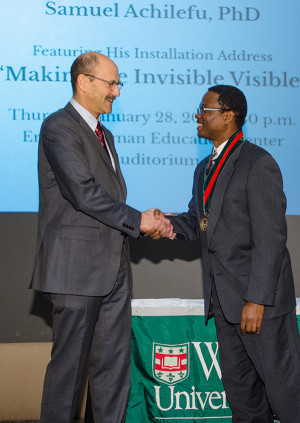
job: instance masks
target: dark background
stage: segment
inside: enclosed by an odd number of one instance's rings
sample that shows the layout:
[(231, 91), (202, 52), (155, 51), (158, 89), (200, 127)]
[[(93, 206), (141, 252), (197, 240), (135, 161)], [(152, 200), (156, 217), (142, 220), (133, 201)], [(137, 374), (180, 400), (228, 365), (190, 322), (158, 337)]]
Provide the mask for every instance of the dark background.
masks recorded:
[[(52, 340), (51, 319), (51, 305), (45, 300), (43, 296), (28, 289), (30, 280), (35, 252), (37, 225), (37, 213), (0, 213), (0, 280), (1, 286), (0, 309), (0, 342), (35, 342)], [(201, 273), (200, 242), (171, 241), (164, 239), (155, 242), (149, 238), (137, 239), (130, 239), (130, 244), (134, 283), (133, 284), (133, 298), (203, 298), (203, 290)], [(287, 216), (288, 232), (288, 245), (291, 255), (296, 288), (296, 296), (300, 298), (300, 249), (299, 245), (300, 233), (300, 216)]]

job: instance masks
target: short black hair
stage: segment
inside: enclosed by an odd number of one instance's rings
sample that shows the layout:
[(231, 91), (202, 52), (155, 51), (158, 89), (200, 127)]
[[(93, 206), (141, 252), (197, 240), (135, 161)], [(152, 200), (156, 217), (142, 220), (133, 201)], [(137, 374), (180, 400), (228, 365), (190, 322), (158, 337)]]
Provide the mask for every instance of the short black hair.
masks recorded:
[(218, 102), (224, 109), (229, 110), (234, 112), (235, 116), (235, 122), (239, 130), (244, 124), (246, 115), (247, 115), (247, 101), (245, 96), (243, 92), (239, 89), (233, 86), (227, 85), (217, 85), (209, 88), (208, 90), (219, 94)]
[(99, 66), (99, 62), (97, 53), (93, 52), (89, 52), (81, 55), (76, 58), (71, 67), (71, 82), (74, 95), (76, 92), (77, 79), (80, 74), (93, 74), (98, 66)]

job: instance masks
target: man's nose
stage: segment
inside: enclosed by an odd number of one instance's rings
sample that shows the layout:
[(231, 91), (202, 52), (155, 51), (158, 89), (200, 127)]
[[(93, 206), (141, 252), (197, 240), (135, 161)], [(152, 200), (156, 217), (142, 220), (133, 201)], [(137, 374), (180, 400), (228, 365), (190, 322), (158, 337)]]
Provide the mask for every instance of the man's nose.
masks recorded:
[(113, 88), (112, 92), (115, 97), (119, 97), (120, 95), (120, 90), (118, 85), (116, 83)]

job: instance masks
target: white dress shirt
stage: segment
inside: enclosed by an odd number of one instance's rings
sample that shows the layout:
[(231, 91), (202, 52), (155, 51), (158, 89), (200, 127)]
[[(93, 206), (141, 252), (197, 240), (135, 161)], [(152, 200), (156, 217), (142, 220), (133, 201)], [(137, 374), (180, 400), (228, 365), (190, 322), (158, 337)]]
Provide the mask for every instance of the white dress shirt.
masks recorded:
[[(96, 135), (95, 131), (97, 126), (98, 120), (101, 124), (100, 118), (100, 114), (97, 119), (86, 109), (82, 106), (73, 98), (71, 98), (70, 102), (72, 105), (85, 121), (93, 131)], [(103, 133), (110, 158), (114, 170), (116, 170), (114, 158), (113, 157), (106, 139), (104, 131), (103, 132)]]

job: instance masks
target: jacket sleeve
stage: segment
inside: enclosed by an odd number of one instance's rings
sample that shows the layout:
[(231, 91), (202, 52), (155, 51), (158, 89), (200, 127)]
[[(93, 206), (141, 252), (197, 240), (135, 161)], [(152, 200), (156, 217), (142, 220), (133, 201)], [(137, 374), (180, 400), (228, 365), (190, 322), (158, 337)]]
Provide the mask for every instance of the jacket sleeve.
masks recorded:
[(247, 198), (251, 231), (252, 248), (251, 253), (251, 265), (248, 286), (244, 300), (260, 304), (274, 306), (276, 289), (280, 274), (286, 247), (287, 232), (285, 215), (286, 205), (286, 199), (283, 190), (283, 184), (280, 170), (274, 159), (269, 155), (264, 155), (257, 159), (250, 171), (247, 182)]
[(41, 140), (44, 153), (50, 166), (62, 195), (66, 200), (70, 202), (74, 209), (82, 212), (113, 228), (135, 237), (140, 236), (140, 229), (141, 213), (123, 202), (115, 201), (103, 187), (95, 178), (89, 167), (84, 151), (84, 146), (80, 137), (75, 128), (71, 124), (64, 121), (59, 123), (56, 118), (48, 120), (41, 130)]

